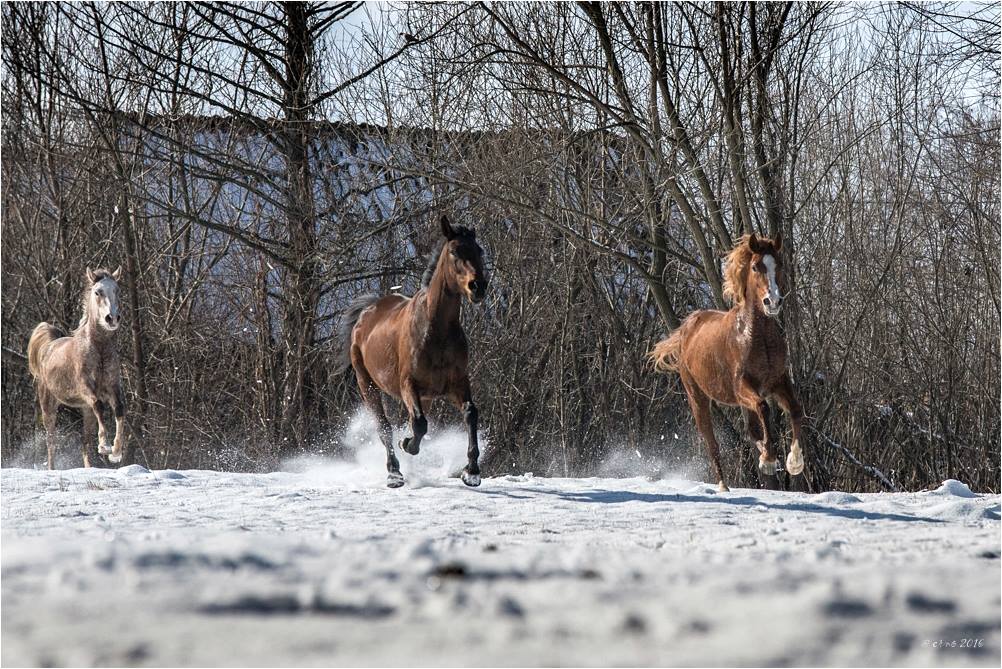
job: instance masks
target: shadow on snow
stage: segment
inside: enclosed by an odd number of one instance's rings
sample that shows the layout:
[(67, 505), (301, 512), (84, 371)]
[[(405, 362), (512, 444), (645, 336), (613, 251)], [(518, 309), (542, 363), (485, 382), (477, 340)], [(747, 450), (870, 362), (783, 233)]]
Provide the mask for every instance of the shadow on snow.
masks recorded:
[[(697, 496), (681, 493), (645, 493), (613, 490), (569, 491), (549, 490), (541, 488), (518, 488), (519, 492), (554, 496), (570, 502), (609, 504), (618, 504), (630, 502), (659, 503), (701, 503), (720, 504), (741, 507), (765, 507), (772, 510), (822, 514), (834, 517), (857, 520), (885, 520), (903, 522), (943, 523), (941, 519), (890, 513), (875, 512), (844, 508), (837, 508), (807, 503), (778, 503), (754, 497), (730, 497), (718, 494), (711, 496)], [(479, 489), (482, 494), (507, 496), (516, 499), (527, 499), (527, 495), (515, 494), (509, 491), (489, 489)]]

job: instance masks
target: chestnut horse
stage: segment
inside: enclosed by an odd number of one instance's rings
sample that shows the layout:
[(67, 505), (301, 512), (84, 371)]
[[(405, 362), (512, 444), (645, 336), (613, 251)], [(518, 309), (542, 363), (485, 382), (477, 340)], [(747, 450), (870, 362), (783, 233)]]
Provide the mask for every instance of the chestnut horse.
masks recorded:
[[(88, 443), (93, 435), (95, 422), (98, 428), (98, 453), (108, 456), (109, 462), (118, 463), (122, 460), (125, 437), (125, 405), (120, 373), (120, 363), (113, 337), (121, 322), (118, 295), (118, 283), (121, 267), (113, 273), (103, 269), (93, 271), (88, 268), (86, 272), (87, 287), (83, 296), (83, 316), (77, 328), (68, 336), (55, 326), (45, 322), (39, 323), (33, 331), (28, 344), (29, 370), (35, 380), (36, 392), (46, 433), (48, 470), (54, 469), (54, 446), (57, 411), (60, 404), (81, 408), (83, 415), (83, 440), (81, 448), (84, 468), (91, 466)], [(113, 448), (109, 448), (103, 413), (105, 406), (112, 407), (116, 421), (116, 430)]]
[(772, 397), (791, 418), (794, 439), (785, 466), (791, 475), (800, 475), (805, 467), (799, 439), (803, 413), (786, 370), (787, 352), (785, 342), (776, 320), (784, 300), (780, 290), (782, 266), (780, 234), (773, 240), (745, 235), (728, 256), (725, 269), (724, 295), (734, 303), (729, 311), (701, 310), (691, 313), (670, 336), (656, 345), (649, 355), (658, 371), (676, 371), (681, 377), (697, 427), (702, 435), (721, 491), (727, 491), (719, 459), (719, 448), (712, 429), (710, 402), (741, 407), (748, 431), (760, 451), (759, 471), (765, 487), (778, 488), (776, 447), (769, 435), (769, 406), (765, 399)]
[(468, 430), (468, 462), (460, 477), (467, 486), (480, 485), (479, 452), (477, 437), (478, 410), (473, 401), (468, 373), (468, 346), (460, 321), (460, 307), (463, 296), (477, 304), (484, 298), (488, 285), (481, 247), (477, 244), (474, 231), (462, 226), (454, 226), (443, 216), (439, 224), (445, 239), (422, 279), (422, 286), (412, 298), (396, 294), (382, 297), (367, 295), (355, 300), (341, 321), (339, 340), (340, 368), (345, 371), (349, 364), (353, 367), (363, 401), (378, 420), (380, 437), (387, 453), (388, 487), (397, 488), (404, 484), (392, 441), (392, 429), (383, 409), (381, 392), (403, 401), (408, 411), (411, 435), (402, 438), (401, 449), (416, 456), (428, 427), (424, 409), (433, 398), (446, 397), (463, 413)]

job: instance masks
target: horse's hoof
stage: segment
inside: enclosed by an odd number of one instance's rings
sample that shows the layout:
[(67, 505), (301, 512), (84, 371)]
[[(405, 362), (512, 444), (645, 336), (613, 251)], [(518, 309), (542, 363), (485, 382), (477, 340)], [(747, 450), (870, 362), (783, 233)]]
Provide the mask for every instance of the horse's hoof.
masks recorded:
[(415, 444), (415, 443), (411, 437), (404, 437), (401, 443), (401, 449), (407, 453), (411, 455), (418, 455), (419, 451), (419, 445)]
[(481, 483), (481, 478), (479, 474), (470, 474), (465, 468), (461, 474), (461, 479), (465, 485), (472, 487), (478, 487)]
[(777, 460), (767, 461), (760, 458), (758, 466), (759, 471), (762, 476), (775, 476), (777, 469)]
[(398, 488), (403, 486), (405, 482), (404, 477), (399, 473), (390, 473), (387, 477), (387, 488)]
[(102, 455), (110, 455), (113, 451), (111, 447), (105, 444), (98, 444), (98, 453)]
[(111, 463), (117, 464), (121, 462), (124, 456), (120, 453), (116, 454), (112, 452), (112, 453), (108, 454), (108, 458)]
[(720, 481), (718, 485), (718, 491), (721, 492), (730, 492), (730, 490), (728, 486), (722, 481)]
[(801, 474), (804, 469), (804, 462), (802, 452), (798, 449), (789, 453), (786, 460), (786, 468), (788, 473), (793, 476)]

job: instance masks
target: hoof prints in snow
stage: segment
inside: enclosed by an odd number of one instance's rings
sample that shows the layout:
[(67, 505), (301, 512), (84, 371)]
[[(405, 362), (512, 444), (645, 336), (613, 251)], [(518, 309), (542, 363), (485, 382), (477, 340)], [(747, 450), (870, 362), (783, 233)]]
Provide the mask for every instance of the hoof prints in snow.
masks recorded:
[(273, 595), (243, 595), (228, 601), (206, 603), (199, 608), (199, 612), (215, 615), (235, 614), (264, 615), (320, 614), (338, 616), (347, 616), (368, 619), (376, 619), (385, 618), (395, 613), (395, 607), (379, 603), (354, 604), (350, 603), (330, 602), (317, 596), (304, 602), (300, 597), (289, 594), (275, 594)]
[(464, 563), (445, 563), (435, 567), (428, 576), (435, 578), (491, 581), (506, 580), (520, 581), (534, 579), (544, 579), (565, 578), (589, 580), (602, 579), (601, 574), (597, 570), (587, 568), (576, 570), (547, 570), (530, 572), (521, 570), (470, 569)]
[(919, 613), (953, 613), (957, 607), (955, 602), (951, 600), (939, 599), (928, 597), (922, 593), (914, 592), (907, 596), (906, 601), (908, 608)]
[(845, 598), (840, 598), (825, 604), (823, 608), (824, 612), (827, 616), (841, 618), (860, 618), (869, 616), (874, 613), (873, 608), (866, 602), (862, 600)]
[(214, 555), (185, 553), (177, 551), (143, 553), (133, 558), (133, 564), (140, 569), (171, 568), (182, 568), (186, 567), (233, 570), (248, 568), (263, 570), (270, 570), (277, 569), (279, 565), (265, 558), (252, 554), (245, 554), (233, 557)]

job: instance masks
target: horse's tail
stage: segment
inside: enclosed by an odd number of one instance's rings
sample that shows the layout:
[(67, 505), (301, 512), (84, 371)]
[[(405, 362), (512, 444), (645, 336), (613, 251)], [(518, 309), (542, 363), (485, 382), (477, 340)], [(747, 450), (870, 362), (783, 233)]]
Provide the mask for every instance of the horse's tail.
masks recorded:
[(65, 335), (64, 333), (56, 327), (46, 322), (40, 322), (33, 331), (30, 337), (27, 350), (28, 363), (29, 371), (33, 377), (38, 378), (41, 372), (42, 352), (45, 346), (52, 341)]
[(352, 332), (362, 312), (378, 300), (380, 296), (372, 294), (367, 294), (358, 297), (351, 303), (341, 318), (335, 340), (335, 371), (340, 374), (346, 371), (351, 365), (351, 352)]
[(679, 328), (674, 331), (665, 339), (657, 343), (654, 347), (647, 355), (655, 370), (662, 372), (668, 372), (677, 371), (682, 349), (682, 329)]

